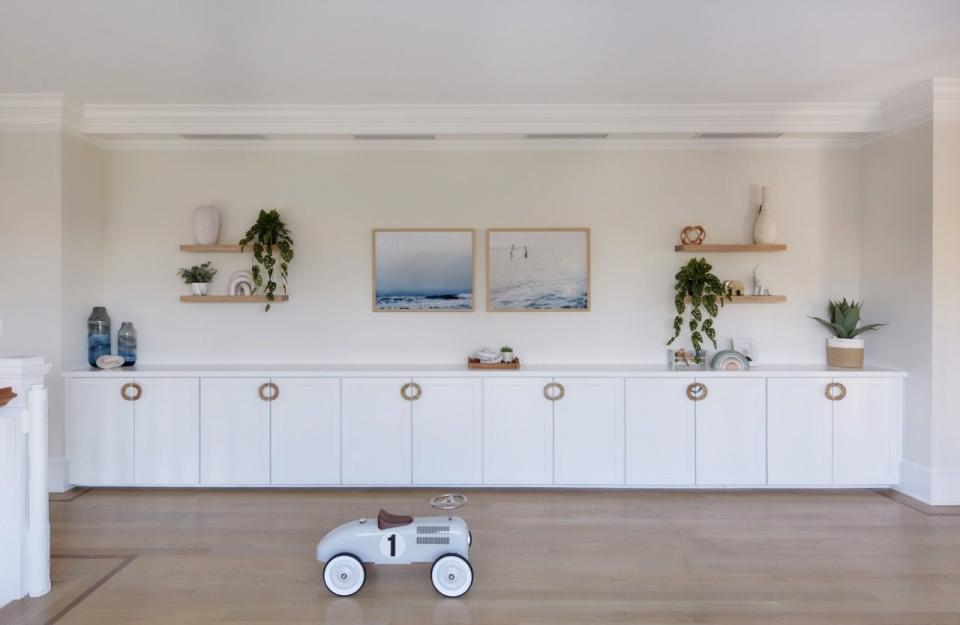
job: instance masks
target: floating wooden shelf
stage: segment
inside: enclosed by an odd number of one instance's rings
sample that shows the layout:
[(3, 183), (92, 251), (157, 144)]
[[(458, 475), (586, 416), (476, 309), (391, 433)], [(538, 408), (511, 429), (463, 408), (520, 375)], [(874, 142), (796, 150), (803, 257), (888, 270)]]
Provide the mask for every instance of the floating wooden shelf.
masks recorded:
[[(181, 244), (179, 248), (181, 252), (202, 253), (229, 253), (252, 252), (253, 248), (253, 243), (246, 245), (244, 251), (239, 244), (215, 244), (211, 245), (189, 244)], [(275, 245), (274, 250), (278, 249)]]
[[(735, 295), (729, 297), (731, 298), (724, 303), (783, 303), (787, 301), (787, 296), (783, 295), (753, 296), (755, 295)], [(685, 301), (691, 301), (688, 296)]]
[(715, 252), (720, 253), (743, 252), (768, 252), (785, 251), (787, 248), (786, 244), (700, 244), (698, 245), (688, 244), (675, 245), (675, 252)]
[[(208, 295), (204, 296), (186, 295), (180, 295), (180, 303), (267, 303), (266, 295), (261, 295), (236, 296), (230, 295)], [(290, 299), (288, 295), (275, 295), (272, 303), (277, 303), (286, 302)]]
[(731, 296), (729, 303), (782, 303), (787, 301), (787, 297), (783, 295), (753, 296), (755, 295), (743, 295), (741, 296)]

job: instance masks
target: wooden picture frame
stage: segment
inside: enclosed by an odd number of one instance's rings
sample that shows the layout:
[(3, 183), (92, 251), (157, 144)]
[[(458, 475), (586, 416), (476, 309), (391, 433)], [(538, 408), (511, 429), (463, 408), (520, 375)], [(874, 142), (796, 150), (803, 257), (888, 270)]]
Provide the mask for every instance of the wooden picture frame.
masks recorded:
[[(471, 228), (374, 228), (371, 234), (372, 263), (371, 268), (372, 308), (373, 312), (396, 312), (400, 313), (419, 312), (439, 313), (446, 312), (472, 312), (476, 310), (477, 289), (476, 278), (476, 230)], [(470, 287), (471, 297), (469, 307), (441, 306), (434, 308), (404, 307), (385, 307), (378, 300), (378, 267), (377, 250), (378, 234), (409, 234), (470, 233)], [(430, 297), (438, 297), (438, 302), (449, 301), (453, 294)]]
[[(486, 231), (485, 265), (486, 297), (486, 311), (491, 312), (589, 312), (592, 306), (591, 275), (591, 229), (586, 227), (567, 227), (563, 228), (491, 228)], [(519, 306), (513, 307), (495, 306), (493, 300), (494, 295), (491, 285), (492, 238), (501, 233), (573, 233), (576, 232), (583, 233), (585, 237), (585, 306), (571, 307), (547, 307)]]

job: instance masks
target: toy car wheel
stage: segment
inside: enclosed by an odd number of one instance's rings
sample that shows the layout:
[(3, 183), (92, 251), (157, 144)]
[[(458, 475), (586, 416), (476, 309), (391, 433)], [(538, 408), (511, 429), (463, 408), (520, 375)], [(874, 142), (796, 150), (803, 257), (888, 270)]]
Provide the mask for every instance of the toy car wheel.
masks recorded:
[(339, 596), (351, 596), (361, 589), (365, 581), (365, 570), (361, 561), (356, 557), (350, 554), (339, 554), (330, 559), (324, 567), (324, 582), (329, 591)]
[(473, 572), (472, 567), (466, 559), (456, 554), (447, 554), (437, 559), (433, 565), (431, 572), (431, 579), (436, 590), (441, 594), (447, 597), (460, 597), (470, 589), (473, 579)]

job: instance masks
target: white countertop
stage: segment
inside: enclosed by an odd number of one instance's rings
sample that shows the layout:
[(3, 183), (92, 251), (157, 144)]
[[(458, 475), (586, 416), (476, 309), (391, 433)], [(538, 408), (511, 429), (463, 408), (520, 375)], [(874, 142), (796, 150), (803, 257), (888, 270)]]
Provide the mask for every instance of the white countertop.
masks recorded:
[(748, 371), (672, 370), (665, 364), (538, 364), (524, 365), (518, 370), (471, 370), (464, 364), (453, 365), (413, 364), (389, 364), (377, 365), (355, 364), (139, 364), (133, 367), (104, 370), (88, 367), (65, 370), (62, 375), (66, 378), (111, 377), (128, 378), (171, 377), (460, 377), (465, 376), (488, 377), (635, 377), (835, 377), (881, 378), (906, 377), (906, 371), (867, 366), (861, 370), (830, 367), (823, 365), (758, 365)]

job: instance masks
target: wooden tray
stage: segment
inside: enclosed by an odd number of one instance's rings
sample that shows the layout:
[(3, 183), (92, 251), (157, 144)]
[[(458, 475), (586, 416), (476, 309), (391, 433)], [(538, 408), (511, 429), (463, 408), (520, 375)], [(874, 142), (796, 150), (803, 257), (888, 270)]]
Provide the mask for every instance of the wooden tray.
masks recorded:
[(8, 402), (17, 397), (17, 394), (13, 392), (12, 387), (6, 387), (4, 388), (0, 388), (0, 407), (5, 406)]
[(477, 359), (473, 358), (468, 358), (468, 368), (471, 369), (506, 370), (515, 370), (520, 368), (520, 360), (518, 356), (513, 362), (506, 363), (502, 362), (496, 363), (484, 363)]

